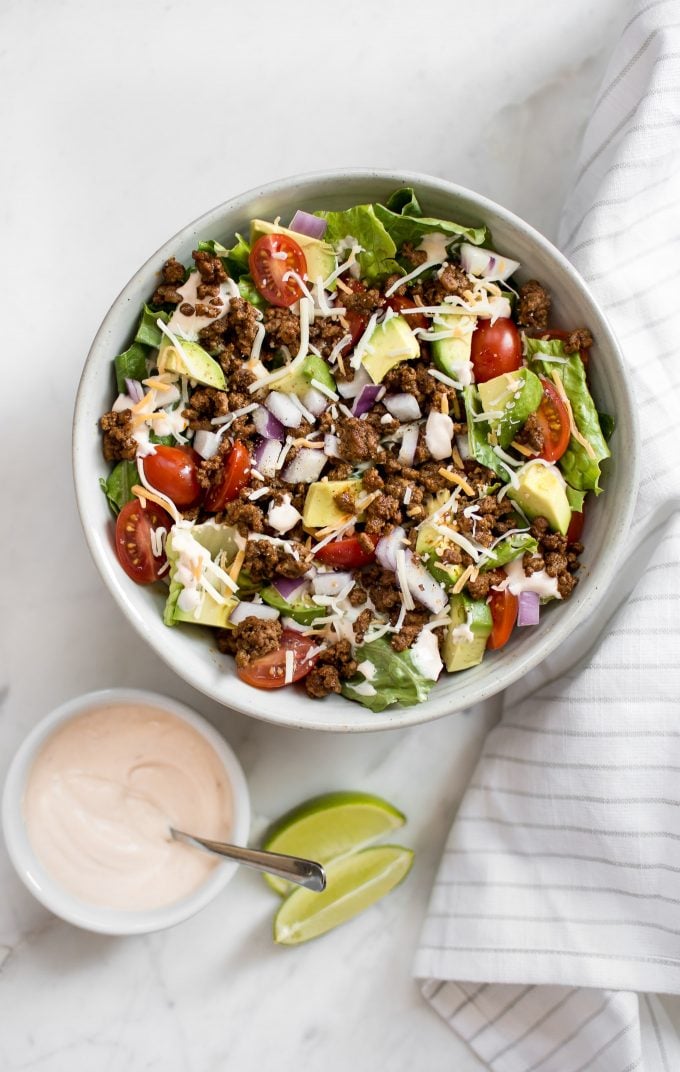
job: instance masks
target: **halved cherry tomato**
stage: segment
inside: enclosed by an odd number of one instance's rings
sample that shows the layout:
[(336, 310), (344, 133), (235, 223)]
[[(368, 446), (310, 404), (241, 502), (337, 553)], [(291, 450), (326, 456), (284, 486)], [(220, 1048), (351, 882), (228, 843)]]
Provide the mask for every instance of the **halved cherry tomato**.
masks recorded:
[(157, 445), (154, 454), (148, 455), (144, 461), (145, 474), (152, 486), (168, 497), (179, 507), (186, 507), (195, 504), (201, 496), (201, 486), (198, 480), (197, 469), (198, 455), (191, 448)]
[(276, 306), (289, 307), (302, 296), (302, 291), (296, 280), (292, 277), (284, 279), (287, 273), (294, 272), (301, 277), (306, 276), (307, 266), (305, 256), (301, 248), (293, 239), (286, 235), (274, 234), (261, 236), (254, 244), (249, 256), (250, 272), (258, 290), (267, 301)]
[[(418, 307), (416, 302), (406, 296), (400, 296), (395, 294), (386, 299), (386, 303), (395, 313), (399, 313), (406, 309), (412, 309)], [(427, 329), (428, 323), (427, 317), (423, 314), (413, 314), (406, 317), (407, 322), (412, 329), (417, 328)]]
[(580, 541), (584, 525), (585, 517), (585, 511), (583, 510), (580, 512), (572, 512), (571, 520), (566, 535), (567, 543), (574, 543)]
[(493, 324), (488, 319), (480, 320), (472, 335), (471, 358), (477, 383), (485, 382), (497, 376), (519, 369), (522, 364), (522, 346), (518, 329), (510, 318), (497, 318)]
[[(367, 552), (361, 545), (357, 537), (353, 536), (331, 542), (320, 549), (315, 556), (317, 560), (327, 565), (343, 568), (359, 568), (375, 560), (375, 552)], [(374, 545), (379, 541), (377, 537), (368, 536)]]
[(162, 527), (169, 531), (173, 523), (168, 514), (149, 501), (144, 507), (136, 497), (122, 508), (116, 521), (115, 542), (117, 557), (122, 567), (130, 578), (138, 584), (150, 584), (158, 579), (166, 562), (165, 552), (156, 558), (152, 551), (151, 530)]
[(233, 447), (225, 464), (220, 482), (212, 486), (206, 495), (205, 504), (206, 510), (216, 513), (224, 509), (227, 503), (235, 499), (243, 487), (248, 483), (251, 467), (250, 455), (244, 444), (237, 442)]
[(497, 650), (504, 646), (508, 640), (514, 628), (518, 612), (518, 599), (506, 589), (500, 592), (491, 590), (489, 602), (493, 620), (493, 626), (486, 645), (489, 650)]
[(286, 651), (293, 651), (293, 664), (292, 681), (297, 681), (304, 677), (313, 667), (316, 657), (308, 658), (308, 652), (317, 645), (312, 637), (306, 637), (292, 630), (283, 630), (280, 647), (273, 651), (254, 660), (244, 667), (237, 669), (238, 676), (248, 684), (261, 689), (269, 689), (280, 688), (286, 684)]
[(554, 384), (542, 376), (543, 398), (535, 415), (539, 422), (544, 439), (544, 446), (541, 452), (540, 457), (549, 462), (555, 462), (561, 458), (569, 445), (570, 437), (570, 427), (567, 409)]

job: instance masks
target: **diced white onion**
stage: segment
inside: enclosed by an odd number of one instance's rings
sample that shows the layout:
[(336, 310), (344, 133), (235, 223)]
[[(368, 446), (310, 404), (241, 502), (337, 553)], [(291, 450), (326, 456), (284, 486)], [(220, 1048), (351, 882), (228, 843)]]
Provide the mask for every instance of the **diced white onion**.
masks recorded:
[(398, 456), (398, 460), (403, 464), (409, 466), (413, 464), (418, 443), (419, 429), (417, 424), (410, 424), (404, 430), (400, 450)]
[(328, 459), (324, 451), (307, 448), (301, 448), (293, 460), (286, 466), (281, 475), (283, 480), (288, 483), (313, 483), (318, 479)]
[(361, 365), (357, 370), (352, 380), (347, 382), (337, 381), (337, 390), (341, 397), (346, 398), (353, 398), (357, 396), (365, 385), (372, 383), (370, 376)]
[(195, 434), (193, 444), (195, 450), (205, 460), (212, 458), (216, 453), (219, 447), (221, 436), (215, 432), (204, 430), (198, 430)]
[(462, 266), (467, 273), (489, 280), (503, 281), (513, 274), (519, 267), (519, 262), (507, 258), (491, 250), (485, 249), (463, 242), (460, 247), (460, 257)]
[(319, 573), (312, 579), (312, 587), (316, 595), (325, 596), (337, 596), (352, 583), (352, 574), (348, 572), (330, 572), (326, 573)]
[(291, 399), (288, 395), (277, 391), (271, 391), (268, 396), (265, 402), (266, 407), (285, 427), (294, 428), (298, 428), (302, 420), (302, 415), (300, 410)]
[(391, 415), (401, 422), (416, 420), (421, 417), (421, 410), (417, 400), (414, 396), (407, 393), (400, 393), (386, 396), (382, 400), (385, 407)]
[(302, 516), (299, 512), (292, 504), (290, 500), (290, 496), (286, 494), (282, 503), (279, 504), (271, 503), (268, 510), (267, 520), (269, 525), (279, 533), (284, 533), (292, 529), (300, 521)]
[(263, 603), (252, 603), (243, 601), (238, 603), (231, 613), (229, 619), (230, 623), (237, 625), (243, 622), (249, 617), (253, 617), (263, 620), (276, 620), (279, 616), (279, 611), (273, 607)]
[(406, 535), (405, 530), (401, 527), (397, 527), (390, 533), (379, 540), (376, 546), (376, 557), (379, 564), (385, 568), (393, 571), (396, 570), (396, 552), (405, 545), (406, 539)]
[(265, 440), (257, 452), (256, 462), (258, 470), (264, 477), (272, 477), (276, 474), (278, 461), (282, 450), (282, 446), (280, 442), (276, 440)]
[(310, 387), (303, 397), (302, 402), (306, 409), (308, 410), (316, 417), (320, 416), (327, 409), (330, 400), (315, 388)]
[(425, 440), (427, 448), (433, 458), (440, 460), (450, 457), (452, 453), (453, 422), (449, 416), (433, 409), (429, 414), (426, 425)]
[(324, 452), (328, 457), (339, 458), (340, 456), (339, 444), (340, 444), (339, 438), (335, 435), (327, 434), (324, 439)]
[(411, 595), (433, 613), (437, 614), (441, 612), (448, 603), (446, 594), (439, 583), (425, 567), (415, 559), (413, 554), (410, 550), (406, 552), (406, 577)]

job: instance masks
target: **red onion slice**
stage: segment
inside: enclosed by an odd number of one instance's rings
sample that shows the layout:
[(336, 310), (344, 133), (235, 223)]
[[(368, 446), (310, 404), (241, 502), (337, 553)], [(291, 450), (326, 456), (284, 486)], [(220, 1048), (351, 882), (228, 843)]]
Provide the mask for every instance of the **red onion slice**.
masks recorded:
[(328, 459), (323, 450), (317, 450), (309, 448), (301, 448), (295, 457), (283, 470), (281, 476), (282, 480), (288, 483), (304, 483), (311, 484), (318, 479)]
[(230, 623), (237, 625), (241, 623), (248, 617), (253, 617), (263, 620), (272, 620), (278, 618), (280, 612), (275, 608), (263, 603), (239, 602), (233, 610), (229, 618)]
[(460, 247), (460, 258), (462, 266), (467, 273), (484, 279), (502, 281), (508, 278), (520, 267), (519, 262), (506, 258), (492, 250), (482, 248), (463, 242)]
[(275, 475), (276, 471), (276, 464), (281, 453), (282, 447), (280, 442), (276, 440), (262, 439), (257, 445), (254, 452), (254, 457), (255, 467), (264, 477), (271, 477)]
[(283, 425), (267, 408), (261, 406), (252, 412), (252, 418), (256, 429), (260, 435), (267, 439), (277, 440), (282, 442), (285, 437), (285, 429)]
[(292, 579), (281, 576), (273, 578), (272, 583), (284, 600), (290, 602), (295, 593), (306, 585), (305, 579), (297, 578)]
[(289, 229), (312, 238), (319, 239), (323, 238), (326, 232), (328, 224), (326, 220), (308, 213), (303, 210), (297, 210), (294, 215), (289, 225)]
[(384, 389), (380, 384), (368, 384), (363, 386), (354, 401), (352, 408), (352, 414), (358, 417), (368, 412), (376, 402)]
[(145, 394), (144, 388), (140, 381), (125, 377), (125, 383), (128, 394), (134, 403), (141, 401)]
[(519, 594), (518, 601), (518, 612), (517, 625), (521, 627), (538, 625), (540, 616), (540, 600), (538, 592), (528, 591), (524, 591)]

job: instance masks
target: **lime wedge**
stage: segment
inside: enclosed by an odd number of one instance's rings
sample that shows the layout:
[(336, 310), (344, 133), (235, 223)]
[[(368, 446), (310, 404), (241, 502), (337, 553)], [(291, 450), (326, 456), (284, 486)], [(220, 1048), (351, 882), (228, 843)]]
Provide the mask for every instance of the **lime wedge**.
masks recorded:
[[(346, 791), (325, 794), (311, 799), (288, 812), (271, 827), (262, 845), (265, 850), (300, 856), (317, 861), (323, 865), (363, 848), (404, 824), (405, 816), (386, 801), (376, 796), (359, 792)], [(277, 893), (286, 894), (294, 888), (293, 883), (265, 874), (266, 881)]]
[(278, 944), (295, 945), (319, 936), (354, 917), (389, 892), (405, 878), (413, 863), (413, 851), (399, 846), (385, 845), (366, 849), (330, 863), (326, 869), (327, 885), (323, 893), (318, 893), (299, 887), (284, 900), (274, 920), (274, 939)]

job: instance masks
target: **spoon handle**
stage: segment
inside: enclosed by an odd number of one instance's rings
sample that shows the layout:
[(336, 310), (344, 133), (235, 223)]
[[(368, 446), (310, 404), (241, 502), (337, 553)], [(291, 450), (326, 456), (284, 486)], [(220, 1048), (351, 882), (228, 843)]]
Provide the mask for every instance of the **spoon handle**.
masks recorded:
[(201, 848), (236, 861), (244, 865), (289, 881), (317, 892), (323, 891), (326, 885), (326, 875), (323, 867), (317, 862), (289, 855), (247, 848), (200, 837), (172, 828), (171, 833), (174, 839), (189, 845)]

